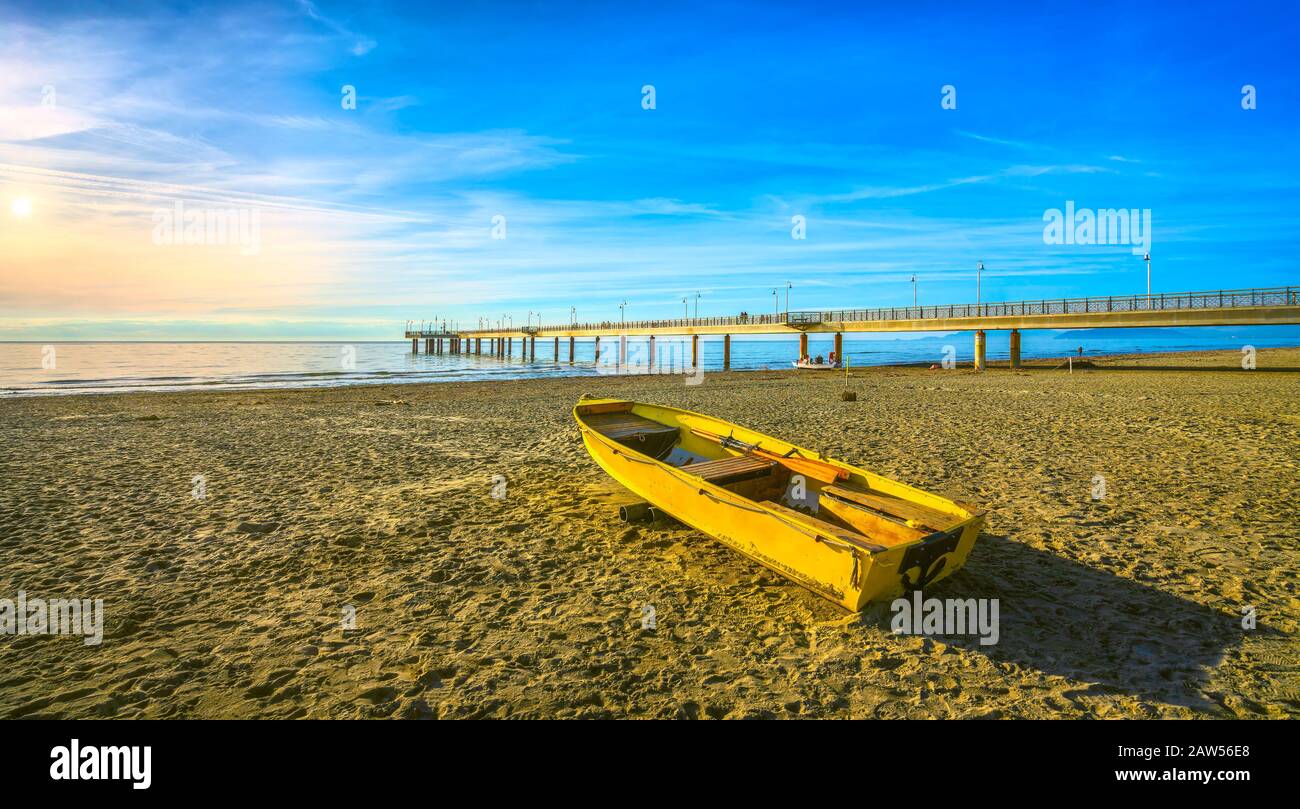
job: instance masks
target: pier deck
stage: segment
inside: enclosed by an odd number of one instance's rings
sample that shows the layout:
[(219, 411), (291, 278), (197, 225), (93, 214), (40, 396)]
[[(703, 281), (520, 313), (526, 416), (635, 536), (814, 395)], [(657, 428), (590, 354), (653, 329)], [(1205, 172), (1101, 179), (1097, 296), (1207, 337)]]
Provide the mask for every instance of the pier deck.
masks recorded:
[(1019, 366), (1019, 330), (1128, 327), (1177, 327), (1300, 324), (1300, 286), (1143, 295), (1048, 299), (1029, 301), (860, 309), (809, 310), (727, 317), (571, 323), (563, 325), (496, 328), (452, 331), (406, 331), (416, 351), (419, 339), (426, 339), (427, 350), (440, 350), (441, 341), (446, 340), (455, 354), (471, 341), (476, 353), (482, 353), (482, 340), (492, 341), (491, 354), (510, 355), (514, 338), (535, 343), (537, 337), (556, 339), (566, 338), (572, 341), (576, 338), (631, 337), (723, 335), (725, 365), (729, 365), (729, 338), (736, 334), (800, 334), (800, 354), (806, 353), (808, 333), (835, 333), (836, 354), (840, 356), (840, 334), (855, 332), (975, 331), (976, 335), (976, 368), (984, 368), (985, 330), (1012, 330), (1012, 367)]

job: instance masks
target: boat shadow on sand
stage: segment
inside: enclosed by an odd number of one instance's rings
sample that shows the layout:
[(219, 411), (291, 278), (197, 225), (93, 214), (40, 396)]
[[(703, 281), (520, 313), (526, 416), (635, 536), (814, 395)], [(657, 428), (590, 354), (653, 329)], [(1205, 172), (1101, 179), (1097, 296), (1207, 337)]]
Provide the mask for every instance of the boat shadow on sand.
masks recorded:
[[(1222, 706), (1204, 694), (1205, 681), (1230, 648), (1242, 642), (1245, 633), (1235, 604), (1212, 608), (1131, 579), (1127, 579), (997, 535), (982, 534), (966, 567), (922, 594), (927, 598), (999, 599), (998, 642), (983, 646), (975, 635), (934, 637), (954, 646), (987, 655), (992, 660), (1019, 664), (1049, 674), (1092, 683), (1090, 695), (1123, 694), (1201, 710), (1222, 711)], [(862, 614), (863, 623), (890, 631), (891, 607), (885, 602)], [(1261, 624), (1251, 632), (1263, 635), (1272, 633)]]

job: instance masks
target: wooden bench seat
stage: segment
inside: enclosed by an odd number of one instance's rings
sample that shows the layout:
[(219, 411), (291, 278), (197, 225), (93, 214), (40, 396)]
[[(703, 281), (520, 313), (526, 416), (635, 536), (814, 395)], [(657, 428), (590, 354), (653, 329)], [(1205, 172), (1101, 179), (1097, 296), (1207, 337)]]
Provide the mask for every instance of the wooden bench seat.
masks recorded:
[(806, 514), (787, 507), (779, 503), (768, 500), (759, 504), (779, 514), (793, 522), (801, 524), (816, 531), (830, 535), (846, 543), (854, 545), (869, 551), (876, 552), (886, 550), (884, 546), (850, 529), (825, 521), (817, 517)]
[(628, 447), (661, 461), (670, 454), (679, 437), (678, 427), (666, 425), (625, 410), (612, 412), (593, 413), (584, 417), (587, 424), (597, 432)]
[(843, 500), (913, 528), (927, 529), (931, 532), (945, 532), (961, 522), (964, 518), (948, 514), (922, 505), (852, 486), (840, 485), (829, 485), (822, 488), (822, 494)]
[(716, 484), (733, 483), (753, 479), (771, 474), (776, 465), (773, 461), (745, 455), (737, 456), (682, 466), (681, 470)]
[(587, 415), (585, 419), (586, 423), (601, 434), (618, 441), (623, 441), (640, 436), (678, 434), (678, 427), (666, 425), (629, 412), (613, 412)]

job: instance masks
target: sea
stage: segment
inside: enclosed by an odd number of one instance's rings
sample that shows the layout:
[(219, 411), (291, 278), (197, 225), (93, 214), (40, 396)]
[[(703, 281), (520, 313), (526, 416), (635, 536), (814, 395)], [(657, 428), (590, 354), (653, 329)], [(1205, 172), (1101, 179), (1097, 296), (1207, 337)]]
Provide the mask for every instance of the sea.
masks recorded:
[[(617, 336), (602, 337), (600, 362), (595, 361), (593, 340), (577, 340), (574, 364), (569, 364), (567, 337), (560, 340), (557, 358), (552, 338), (537, 338), (534, 357), (522, 355), (520, 338), (514, 341), (512, 356), (501, 358), (470, 353), (438, 354), (412, 353), (410, 340), (383, 342), (0, 342), (0, 397), (111, 393), (138, 391), (184, 391), (330, 387), (352, 385), (504, 380), (522, 378), (638, 373), (689, 373), (690, 339), (656, 338), (654, 369), (650, 369), (647, 339), (628, 338), (627, 362), (620, 363)], [(1041, 330), (1022, 332), (1022, 358), (1047, 359), (1098, 355), (1300, 346), (1300, 326), (1234, 328)], [(956, 363), (970, 365), (975, 344), (971, 332), (896, 335), (845, 335), (844, 350), (849, 366)], [(789, 369), (799, 353), (797, 337), (783, 336), (732, 337), (731, 370)], [(722, 338), (702, 337), (702, 373), (722, 370)], [(988, 360), (1006, 359), (1009, 354), (1009, 332), (988, 332)], [(830, 334), (810, 335), (810, 355), (828, 354), (833, 348)]]

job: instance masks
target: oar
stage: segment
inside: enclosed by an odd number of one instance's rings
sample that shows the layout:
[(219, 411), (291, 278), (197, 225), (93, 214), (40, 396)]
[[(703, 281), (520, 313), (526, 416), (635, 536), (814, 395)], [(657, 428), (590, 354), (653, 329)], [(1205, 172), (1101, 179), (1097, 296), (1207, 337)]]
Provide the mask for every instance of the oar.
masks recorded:
[(795, 456), (784, 456), (751, 444), (698, 429), (692, 428), (692, 433), (725, 447), (737, 450), (778, 463), (794, 472), (824, 483), (833, 483), (838, 480), (848, 479), (849, 475), (847, 471), (826, 462)]

